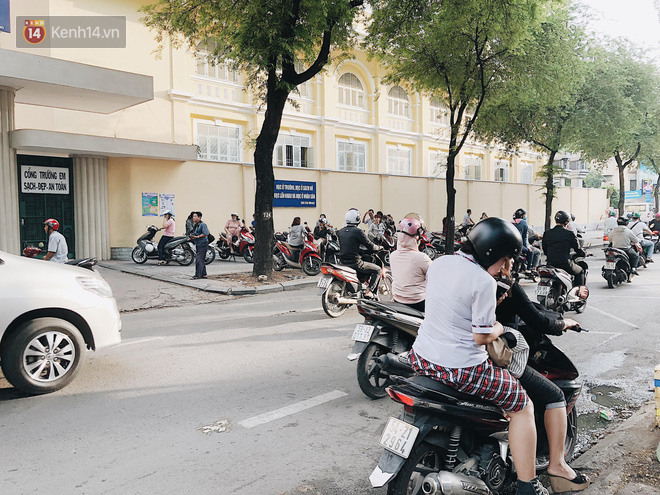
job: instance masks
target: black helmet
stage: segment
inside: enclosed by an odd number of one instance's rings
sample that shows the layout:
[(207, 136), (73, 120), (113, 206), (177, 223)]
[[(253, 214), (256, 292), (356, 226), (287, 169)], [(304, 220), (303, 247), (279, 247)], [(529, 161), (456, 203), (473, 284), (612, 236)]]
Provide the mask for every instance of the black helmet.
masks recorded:
[(521, 252), (523, 244), (521, 235), (517, 228), (511, 223), (500, 218), (493, 217), (489, 217), (476, 224), (467, 236), (474, 249), (474, 255), (477, 261), (482, 267), (486, 269), (503, 257), (507, 256), (516, 259)]
[(620, 225), (628, 225), (629, 221), (628, 218), (624, 217), (618, 217), (617, 220), (617, 224)]
[(514, 213), (514, 214), (513, 218), (515, 219), (524, 218), (524, 217), (527, 213), (525, 209), (523, 208), (518, 208)]
[(570, 218), (568, 214), (564, 211), (561, 210), (556, 213), (555, 218), (555, 222), (563, 225), (569, 222)]

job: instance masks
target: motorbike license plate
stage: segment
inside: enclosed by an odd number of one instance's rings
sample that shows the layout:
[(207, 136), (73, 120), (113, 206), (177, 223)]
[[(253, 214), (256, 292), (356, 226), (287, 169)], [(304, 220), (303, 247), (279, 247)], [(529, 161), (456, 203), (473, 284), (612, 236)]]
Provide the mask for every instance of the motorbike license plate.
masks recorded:
[(381, 437), (379, 444), (387, 450), (407, 460), (414, 445), (419, 429), (413, 425), (407, 423), (396, 418), (390, 417)]
[(364, 342), (369, 342), (375, 327), (371, 325), (357, 324), (351, 338), (355, 341)]
[(332, 277), (325, 276), (321, 278), (320, 278), (317, 285), (318, 288), (322, 288), (324, 289), (328, 287), (329, 287)]
[(550, 290), (550, 286), (537, 286), (536, 290), (536, 294), (540, 296), (546, 296), (549, 294)]
[(605, 262), (604, 267), (605, 269), (610, 270), (614, 270), (616, 266), (616, 262)]

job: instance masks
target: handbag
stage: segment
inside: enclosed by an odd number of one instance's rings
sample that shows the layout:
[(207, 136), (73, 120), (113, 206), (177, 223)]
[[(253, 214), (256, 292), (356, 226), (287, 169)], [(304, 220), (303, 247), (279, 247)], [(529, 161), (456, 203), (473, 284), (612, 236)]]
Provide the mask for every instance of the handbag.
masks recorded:
[[(516, 378), (520, 378), (524, 372), (526, 367), (529, 354), (529, 346), (524, 337), (519, 331), (508, 327), (504, 327), (504, 333), (511, 334), (505, 338), (501, 336), (491, 343), (486, 345), (486, 349), (493, 363), (500, 367), (508, 369), (511, 374)], [(515, 345), (511, 347), (506, 339), (511, 339), (511, 335), (515, 340)]]
[(503, 368), (507, 368), (511, 364), (513, 352), (504, 339), (501, 336), (492, 342), (486, 345), (486, 350), (490, 358), (493, 362), (496, 365)]

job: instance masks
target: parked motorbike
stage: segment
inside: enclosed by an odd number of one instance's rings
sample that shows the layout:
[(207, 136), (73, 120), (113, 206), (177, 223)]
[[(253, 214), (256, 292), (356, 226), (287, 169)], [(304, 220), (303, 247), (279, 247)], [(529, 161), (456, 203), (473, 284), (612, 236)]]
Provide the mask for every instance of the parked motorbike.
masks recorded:
[(419, 236), (419, 243), (418, 247), (419, 251), (425, 253), (432, 260), (438, 256), (437, 251), (433, 245), (432, 246), (431, 240), (427, 232), (425, 231)]
[[(446, 234), (439, 232), (432, 232), (430, 240), (431, 244), (436, 251), (436, 257), (445, 254), (446, 250)], [(456, 232), (454, 242), (454, 252), (456, 252), (460, 249), (461, 245), (460, 239), (460, 234)]]
[[(243, 225), (239, 234), (235, 239), (232, 239), (234, 253), (244, 257), (245, 261), (249, 263), (254, 263), (254, 252), (255, 238), (253, 233), (251, 232)], [(232, 256), (231, 249), (225, 234), (220, 233), (216, 242), (215, 248), (218, 252), (219, 257), (224, 260), (225, 260)]]
[[(215, 260), (216, 256), (216, 251), (214, 243), (210, 243), (205, 254), (205, 265), (209, 265)], [(194, 243), (190, 239), (189, 244), (190, 248), (192, 249), (196, 257), (196, 248)]]
[[(392, 377), (395, 384), (386, 389), (391, 398), (405, 407), (399, 418), (390, 417), (379, 442), (385, 450), (370, 477), (372, 487), (381, 487), (388, 483), (388, 495), (420, 494), (431, 495), (466, 495), (473, 494), (490, 495), (508, 489), (515, 478), (508, 442), (509, 419), (502, 409), (472, 395), (464, 394), (429, 377)], [(573, 457), (577, 438), (577, 412), (575, 406), (582, 387), (576, 380), (579, 374), (571, 360), (545, 336), (530, 338), (524, 334), (530, 346), (528, 365), (558, 385), (566, 397), (568, 426), (564, 451), (567, 461)], [(537, 430), (537, 469), (546, 469), (550, 458), (542, 408), (535, 411)], [(587, 331), (578, 327), (574, 331)]]
[[(195, 256), (193, 251), (189, 244), (189, 237), (185, 236), (175, 236), (164, 247), (164, 258), (167, 264), (173, 260), (183, 266), (189, 266), (194, 260)], [(134, 262), (140, 264), (144, 263), (149, 259), (158, 259), (158, 251), (157, 244), (153, 242), (154, 236), (160, 229), (152, 225), (147, 228), (147, 232), (138, 238), (137, 245), (133, 250), (131, 255)]]
[(321, 258), (324, 263), (331, 263), (338, 264), (338, 256), (340, 249), (339, 239), (335, 228), (328, 227), (326, 236), (325, 240), (326, 242), (321, 245)]
[[(537, 301), (547, 309), (563, 313), (566, 311), (574, 311), (581, 314), (585, 309), (587, 304), (588, 290), (586, 298), (579, 295), (580, 286), (573, 286), (573, 276), (564, 270), (547, 265), (538, 267), (540, 280), (536, 289)], [(583, 257), (574, 257), (573, 261), (583, 269), (584, 273), (584, 279), (586, 284), (588, 273), (588, 266)]]
[(424, 318), (424, 313), (397, 302), (384, 302), (362, 299), (357, 302), (358, 312), (365, 318), (364, 323), (356, 325), (351, 338), (355, 342), (352, 351), (347, 357), (351, 361), (357, 360), (357, 381), (362, 391), (370, 398), (377, 399), (387, 396), (386, 387), (392, 385), (391, 375), (410, 376), (414, 374), (408, 360), (408, 354), (417, 336), (418, 330)]
[(317, 275), (321, 270), (321, 266), (322, 262), (311, 232), (307, 229), (303, 237), (303, 246), (299, 249), (292, 249), (288, 243), (277, 238), (273, 249), (273, 270), (280, 271), (286, 267), (301, 268), (305, 274), (312, 276)]
[(384, 258), (384, 262), (388, 267), (390, 264), (390, 254), (396, 250), (397, 244), (397, 240), (395, 231), (389, 228), (386, 228), (382, 239), (380, 244), (385, 252)]
[(615, 248), (609, 247), (604, 249), (606, 258), (605, 263), (602, 269), (602, 276), (607, 282), (609, 288), (615, 288), (621, 283), (631, 281), (633, 273), (631, 263), (629, 257), (625, 251)]
[[(327, 263), (321, 266), (322, 276), (317, 284), (321, 297), (323, 310), (330, 317), (339, 317), (351, 306), (356, 304), (364, 298), (369, 281), (369, 276), (357, 273), (354, 269), (338, 264)], [(381, 265), (381, 272), (376, 289), (372, 296), (378, 300), (392, 300), (392, 277), (384, 262), (385, 255), (384, 251), (379, 251), (370, 257), (365, 253), (362, 257), (364, 261), (377, 263)]]

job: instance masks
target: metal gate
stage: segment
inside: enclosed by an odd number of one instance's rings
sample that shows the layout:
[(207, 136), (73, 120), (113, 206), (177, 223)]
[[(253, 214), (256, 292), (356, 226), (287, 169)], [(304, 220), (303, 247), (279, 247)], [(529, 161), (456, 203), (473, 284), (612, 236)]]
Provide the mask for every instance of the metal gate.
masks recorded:
[(48, 238), (44, 230), (43, 222), (48, 218), (55, 218), (60, 224), (60, 231), (67, 241), (69, 258), (75, 258), (75, 243), (73, 181), (73, 159), (63, 158), (23, 155), (18, 155), (17, 159), (19, 179), (19, 206), (21, 251), (28, 245), (38, 246), (43, 243), (42, 254), (46, 254)]

